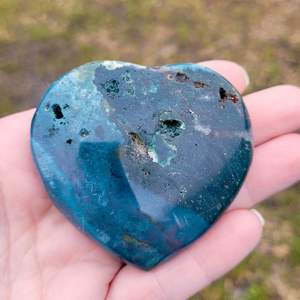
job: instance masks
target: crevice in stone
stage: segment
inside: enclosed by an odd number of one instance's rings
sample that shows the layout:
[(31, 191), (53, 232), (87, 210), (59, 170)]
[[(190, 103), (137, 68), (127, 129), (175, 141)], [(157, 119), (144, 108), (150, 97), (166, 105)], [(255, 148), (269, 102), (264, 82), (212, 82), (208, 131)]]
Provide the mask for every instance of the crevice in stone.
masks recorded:
[(182, 131), (183, 122), (179, 120), (171, 119), (167, 120), (160, 120), (159, 124), (159, 128), (158, 130), (160, 134), (168, 134), (173, 138), (174, 138), (179, 135)]
[(127, 234), (123, 234), (122, 236), (124, 241), (128, 244), (133, 244), (131, 245), (139, 246), (147, 248), (155, 248), (155, 246), (146, 242), (141, 241), (132, 236)]
[(81, 130), (79, 134), (81, 137), (85, 137), (89, 136), (90, 132), (90, 131), (84, 128), (82, 129)]
[(232, 101), (233, 103), (237, 103), (239, 100), (237, 96), (238, 95), (233, 94), (230, 90), (230, 93), (228, 94), (225, 89), (221, 87), (219, 90), (220, 98), (222, 98), (218, 101), (220, 102), (224, 102), (228, 100)]
[(62, 113), (60, 105), (56, 104), (55, 104), (53, 105), (52, 106), (52, 110), (56, 119), (62, 119), (64, 117)]
[(194, 81), (193, 84), (194, 82), (194, 87), (197, 88), (201, 88), (208, 87), (209, 89), (210, 86), (206, 84), (199, 81)]
[(177, 82), (184, 83), (188, 82), (190, 79), (187, 75), (181, 72), (179, 72), (175, 75), (175, 79)]
[(131, 139), (131, 143), (133, 148), (134, 148), (142, 155), (148, 155), (148, 150), (145, 144), (138, 134), (137, 134), (133, 132), (129, 132), (128, 134)]

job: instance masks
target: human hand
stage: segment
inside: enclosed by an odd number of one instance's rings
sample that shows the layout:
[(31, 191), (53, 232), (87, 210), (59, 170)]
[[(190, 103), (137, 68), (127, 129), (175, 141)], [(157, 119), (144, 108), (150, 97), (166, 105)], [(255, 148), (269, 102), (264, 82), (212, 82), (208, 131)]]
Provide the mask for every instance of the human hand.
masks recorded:
[[(98, 299), (186, 299), (227, 272), (243, 259), (256, 245), (260, 238), (262, 229), (261, 222), (248, 208), (299, 180), (300, 176), (300, 135), (290, 133), (300, 127), (300, 89), (293, 86), (278, 86), (245, 96), (244, 100), (249, 112), (253, 130), (255, 147), (253, 161), (248, 175), (244, 184), (235, 200), (218, 222), (202, 237), (176, 257), (151, 271), (145, 272), (123, 263), (92, 242), (68, 222), (53, 205), (46, 193), (33, 163), (30, 147), (30, 125), (34, 110), (24, 112), (0, 119), (1, 142), (0, 147), (0, 299), (52, 299)], [(234, 63), (223, 61), (210, 61), (201, 64), (215, 70), (229, 80), (242, 93), (246, 86), (246, 80), (240, 67)]]

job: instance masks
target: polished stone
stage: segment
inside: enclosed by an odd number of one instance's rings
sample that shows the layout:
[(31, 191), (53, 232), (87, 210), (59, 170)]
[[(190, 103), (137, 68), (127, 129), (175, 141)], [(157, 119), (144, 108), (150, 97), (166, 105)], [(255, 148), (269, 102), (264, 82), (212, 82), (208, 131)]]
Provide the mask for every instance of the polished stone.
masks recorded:
[(54, 83), (42, 100), (33, 119), (31, 143), (35, 162), (49, 196), (57, 208), (81, 231), (117, 257), (144, 270), (149, 270), (177, 254), (185, 247), (197, 239), (215, 223), (235, 197), (245, 178), (252, 159), (252, 141), (249, 118), (241, 97), (235, 88), (223, 77), (211, 70), (196, 64), (181, 64), (150, 68), (119, 62), (103, 61), (84, 65), (70, 72)]

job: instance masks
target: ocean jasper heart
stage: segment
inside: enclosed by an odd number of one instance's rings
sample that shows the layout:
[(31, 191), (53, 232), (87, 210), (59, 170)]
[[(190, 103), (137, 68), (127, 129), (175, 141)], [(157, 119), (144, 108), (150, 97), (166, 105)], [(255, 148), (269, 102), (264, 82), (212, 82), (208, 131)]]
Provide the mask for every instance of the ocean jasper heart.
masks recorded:
[(55, 82), (43, 98), (33, 118), (31, 141), (35, 162), (49, 196), (55, 205), (76, 227), (111, 253), (128, 263), (145, 270), (149, 270), (172, 257), (198, 238), (212, 226), (236, 196), (244, 180), (251, 162), (252, 152), (252, 140), (249, 120), (242, 98), (234, 87), (224, 78), (210, 69), (194, 64), (181, 64), (150, 68), (122, 62), (103, 61), (88, 64), (75, 69)]

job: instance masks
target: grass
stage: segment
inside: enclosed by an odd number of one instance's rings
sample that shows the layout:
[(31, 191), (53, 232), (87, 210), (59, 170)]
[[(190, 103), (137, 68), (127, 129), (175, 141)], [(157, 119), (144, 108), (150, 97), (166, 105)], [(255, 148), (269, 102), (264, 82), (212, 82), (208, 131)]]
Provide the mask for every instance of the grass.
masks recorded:
[[(80, 0), (76, 1), (66, 0), (41, 1), (35, 0), (0, 0), (0, 116), (37, 106), (41, 98), (52, 82), (73, 68), (90, 61), (107, 59), (126, 61), (151, 66), (182, 62), (195, 62), (203, 60), (218, 59), (232, 60), (244, 66), (250, 74), (251, 84), (247, 91), (249, 93), (280, 84), (300, 84), (300, 20), (298, 12), (300, 8), (300, 1), (256, 0), (249, 1), (227, 0), (203, 1), (122, 0)], [(190, 299), (234, 299), (238, 300), (271, 299), (300, 299), (300, 216), (300, 185), (296, 184), (291, 188), (272, 197), (256, 208), (263, 213), (266, 220), (263, 238), (256, 250), (238, 266), (228, 274)]]

